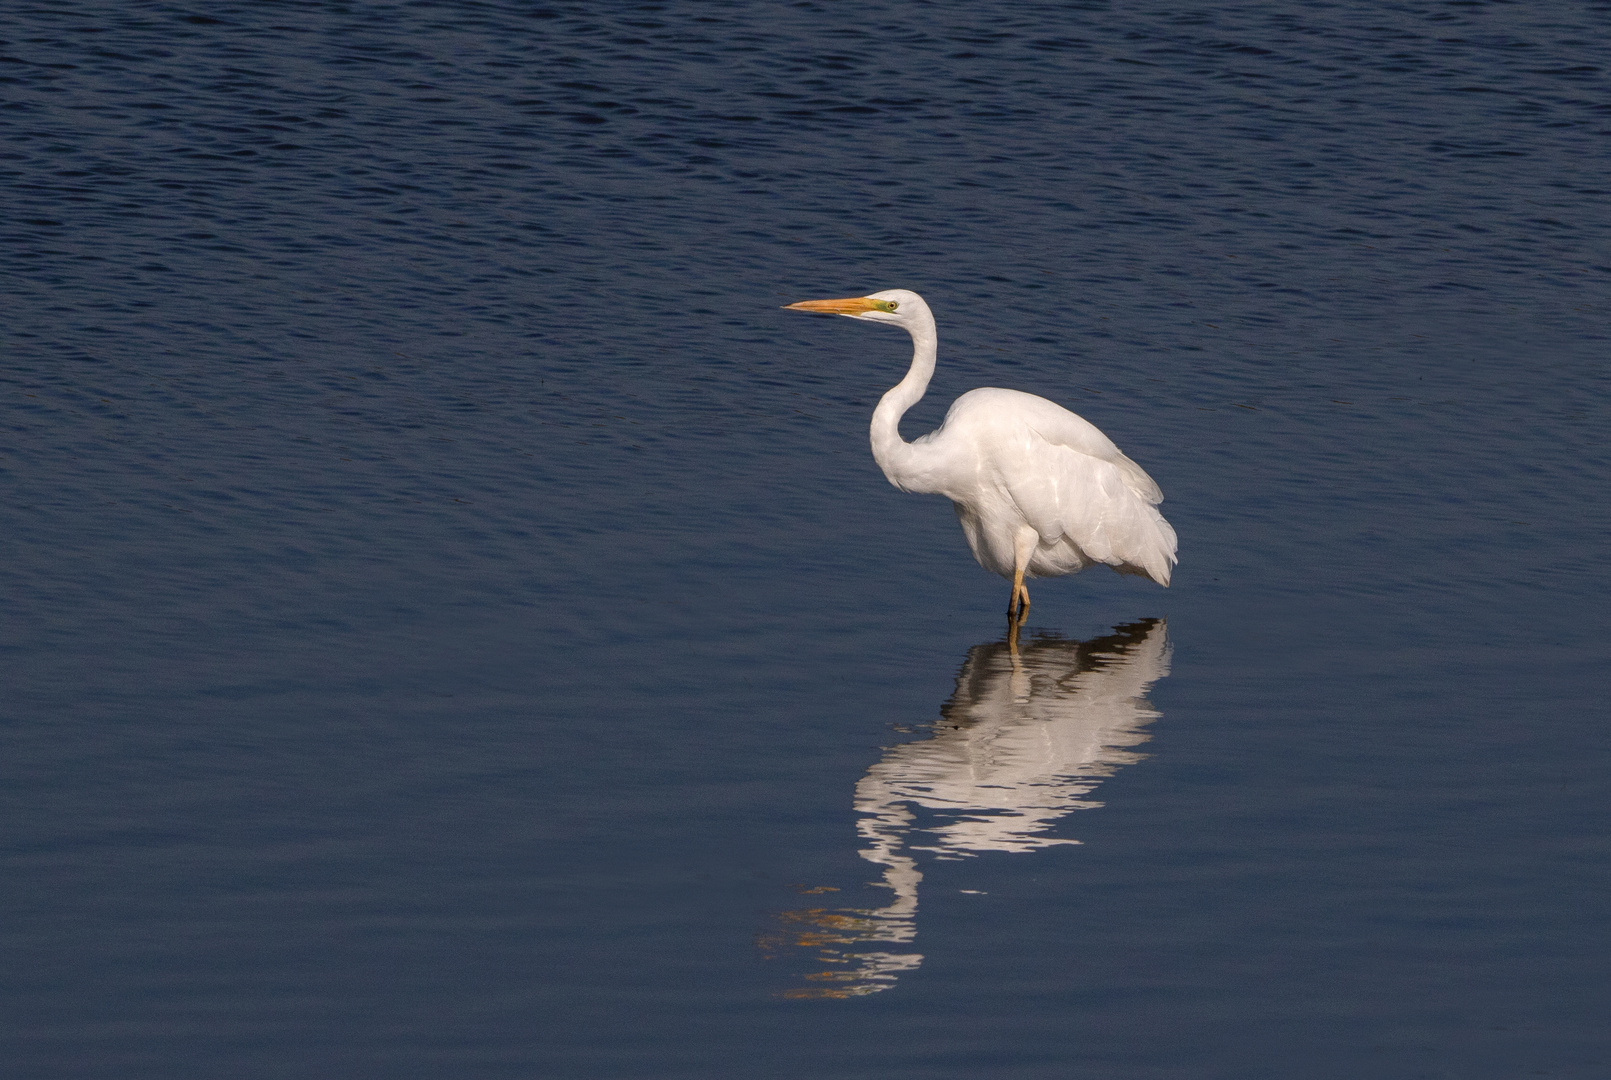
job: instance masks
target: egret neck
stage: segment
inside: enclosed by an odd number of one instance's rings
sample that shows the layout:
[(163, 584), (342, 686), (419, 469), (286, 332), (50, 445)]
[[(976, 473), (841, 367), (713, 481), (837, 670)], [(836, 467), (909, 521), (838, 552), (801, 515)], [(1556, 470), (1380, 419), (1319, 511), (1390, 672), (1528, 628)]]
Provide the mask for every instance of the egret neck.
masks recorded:
[(871, 448), (876, 462), (893, 485), (905, 491), (921, 491), (927, 489), (910, 486), (922, 473), (917, 461), (918, 448), (902, 439), (898, 424), (903, 415), (924, 396), (935, 369), (937, 354), (937, 328), (931, 313), (924, 304), (906, 326), (913, 340), (913, 358), (906, 376), (883, 396), (873, 414), (870, 431)]

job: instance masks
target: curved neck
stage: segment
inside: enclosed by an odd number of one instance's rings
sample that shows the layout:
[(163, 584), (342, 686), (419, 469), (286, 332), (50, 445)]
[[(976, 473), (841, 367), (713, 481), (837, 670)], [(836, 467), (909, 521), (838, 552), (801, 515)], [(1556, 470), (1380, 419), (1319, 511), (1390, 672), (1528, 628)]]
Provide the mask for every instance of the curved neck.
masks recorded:
[(895, 486), (910, 490), (903, 480), (912, 474), (914, 447), (900, 437), (899, 422), (904, 413), (923, 397), (934, 371), (937, 354), (937, 330), (932, 316), (924, 309), (921, 318), (908, 327), (914, 347), (911, 365), (905, 377), (882, 397), (873, 414), (871, 425), (871, 444), (874, 457), (886, 476)]

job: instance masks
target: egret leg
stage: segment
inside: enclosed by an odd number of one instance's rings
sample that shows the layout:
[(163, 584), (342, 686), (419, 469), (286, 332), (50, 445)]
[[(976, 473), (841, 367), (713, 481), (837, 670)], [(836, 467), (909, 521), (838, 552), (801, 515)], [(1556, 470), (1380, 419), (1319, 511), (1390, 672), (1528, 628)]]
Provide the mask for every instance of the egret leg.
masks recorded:
[(1031, 556), (1039, 537), (1031, 530), (1026, 527), (1020, 531), (1016, 544), (1014, 576), (1008, 611), (1009, 618), (1015, 617), (1021, 622), (1026, 618), (1030, 600), (1024, 577)]
[(1027, 612), (1030, 605), (1030, 600), (1027, 588), (1023, 580), (1023, 569), (1019, 568), (1015, 572), (1012, 590), (1009, 601), (1008, 618), (1015, 618), (1020, 622), (1027, 617)]

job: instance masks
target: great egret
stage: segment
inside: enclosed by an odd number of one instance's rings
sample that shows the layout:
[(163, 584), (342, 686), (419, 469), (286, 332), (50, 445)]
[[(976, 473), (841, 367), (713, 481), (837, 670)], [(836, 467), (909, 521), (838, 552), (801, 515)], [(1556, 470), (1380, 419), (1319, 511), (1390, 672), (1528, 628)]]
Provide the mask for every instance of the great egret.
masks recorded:
[(941, 494), (951, 499), (972, 552), (981, 566), (1012, 581), (1008, 615), (1022, 621), (1030, 602), (1024, 578), (1062, 576), (1098, 563), (1168, 585), (1176, 558), (1177, 534), (1155, 507), (1163, 498), (1157, 484), (1094, 425), (1045, 398), (1009, 389), (979, 388), (957, 398), (938, 429), (908, 444), (899, 434), (899, 418), (923, 397), (934, 370), (937, 352), (937, 327), (927, 303), (916, 293), (895, 288), (856, 298), (797, 302), (786, 309), (826, 313), (900, 326), (912, 336), (915, 350), (908, 374), (880, 400), (870, 423), (873, 456), (891, 483), (902, 491)]

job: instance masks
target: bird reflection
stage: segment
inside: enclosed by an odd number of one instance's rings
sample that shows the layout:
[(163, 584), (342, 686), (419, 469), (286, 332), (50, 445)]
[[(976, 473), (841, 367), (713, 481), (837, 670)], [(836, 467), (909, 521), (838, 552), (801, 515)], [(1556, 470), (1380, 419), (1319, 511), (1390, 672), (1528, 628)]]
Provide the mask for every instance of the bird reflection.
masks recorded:
[[(1159, 715), (1144, 698), (1150, 684), (1168, 674), (1169, 647), (1162, 619), (1117, 626), (1112, 634), (1084, 643), (1042, 633), (1021, 644), (1014, 626), (1005, 641), (972, 647), (930, 738), (890, 748), (857, 784), (855, 796), (862, 857), (882, 868), (881, 886), (893, 895), (887, 906), (864, 909), (817, 907), (783, 913), (777, 930), (760, 938), (763, 951), (770, 956), (805, 953), (824, 968), (804, 976), (809, 985), (785, 991), (789, 998), (845, 998), (890, 989), (901, 973), (917, 968), (923, 956), (909, 949), (916, 936), (920, 854), (939, 859), (962, 859), (983, 852), (1026, 852), (1080, 841), (1047, 835), (1070, 811), (1101, 806), (1087, 797), (1104, 777), (1142, 757), (1130, 749), (1150, 738), (1143, 729)], [(819, 887), (806, 892), (821, 894), (838, 890)]]

